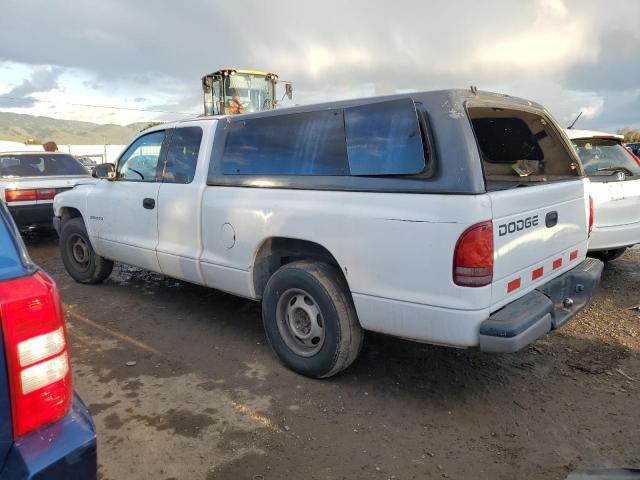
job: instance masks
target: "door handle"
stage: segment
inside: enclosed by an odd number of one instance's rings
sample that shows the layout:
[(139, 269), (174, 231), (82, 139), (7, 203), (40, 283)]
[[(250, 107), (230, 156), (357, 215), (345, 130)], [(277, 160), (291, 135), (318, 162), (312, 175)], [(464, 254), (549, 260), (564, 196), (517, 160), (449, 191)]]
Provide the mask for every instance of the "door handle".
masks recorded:
[(558, 213), (557, 211), (548, 212), (545, 218), (545, 223), (548, 228), (554, 227), (558, 222)]
[(151, 198), (144, 198), (142, 203), (144, 208), (147, 209), (154, 209), (155, 207), (155, 199)]

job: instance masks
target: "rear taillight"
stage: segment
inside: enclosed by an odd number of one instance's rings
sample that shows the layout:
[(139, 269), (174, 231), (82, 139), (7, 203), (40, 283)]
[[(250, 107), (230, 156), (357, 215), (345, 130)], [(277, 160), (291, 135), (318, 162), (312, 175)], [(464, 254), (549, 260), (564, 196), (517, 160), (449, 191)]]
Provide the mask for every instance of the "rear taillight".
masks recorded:
[(43, 189), (38, 189), (36, 190), (37, 196), (37, 200), (51, 200), (55, 197), (56, 193), (56, 189), (52, 188), (47, 188)]
[(13, 436), (17, 438), (62, 417), (68, 412), (72, 399), (72, 385), (66, 333), (61, 302), (53, 280), (43, 272), (37, 272), (33, 275), (7, 281), (0, 282), (0, 314), (7, 366), (12, 414)]
[(5, 198), (7, 202), (20, 201), (33, 201), (37, 200), (37, 193), (35, 189), (5, 189)]
[(6, 202), (23, 201), (48, 200), (52, 200), (55, 196), (57, 192), (55, 188), (44, 188), (40, 189), (5, 189), (5, 198)]
[(589, 198), (589, 215), (588, 234), (589, 238), (592, 232), (594, 221), (594, 210), (593, 199), (590, 195)]
[(471, 287), (479, 287), (491, 284), (493, 277), (494, 247), (493, 242), (493, 226), (491, 221), (485, 221), (474, 225), (469, 228), (462, 234), (457, 243), (454, 253), (453, 280), (456, 285)]

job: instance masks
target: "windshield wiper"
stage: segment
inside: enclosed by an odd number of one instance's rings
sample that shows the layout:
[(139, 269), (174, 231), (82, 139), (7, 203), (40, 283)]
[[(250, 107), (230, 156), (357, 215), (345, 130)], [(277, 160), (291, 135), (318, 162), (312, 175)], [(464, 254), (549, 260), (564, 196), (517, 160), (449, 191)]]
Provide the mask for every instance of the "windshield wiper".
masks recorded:
[(633, 176), (633, 172), (630, 170), (624, 167), (603, 167), (597, 169), (597, 172), (605, 171), (616, 172), (621, 172), (628, 176)]

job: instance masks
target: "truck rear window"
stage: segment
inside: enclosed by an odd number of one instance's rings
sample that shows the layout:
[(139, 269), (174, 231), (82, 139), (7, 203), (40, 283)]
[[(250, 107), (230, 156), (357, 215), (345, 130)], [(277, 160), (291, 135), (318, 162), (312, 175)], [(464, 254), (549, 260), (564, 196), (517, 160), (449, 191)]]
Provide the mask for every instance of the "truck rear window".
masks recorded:
[(63, 154), (31, 153), (27, 154), (12, 154), (0, 155), (0, 177), (28, 177), (45, 176), (68, 175), (87, 175), (85, 168), (76, 160), (72, 156)]
[(519, 160), (543, 160), (544, 156), (536, 137), (524, 121), (520, 118), (508, 117), (500, 118), (477, 118), (472, 120), (473, 125), (479, 146), (487, 161), (495, 163), (513, 163)]
[(509, 108), (501, 106), (483, 106), (468, 105), (469, 116), (482, 162), (486, 188), (490, 191), (522, 186), (537, 182), (545, 183), (577, 179), (581, 174), (578, 161), (559, 129), (543, 112), (530, 109)]

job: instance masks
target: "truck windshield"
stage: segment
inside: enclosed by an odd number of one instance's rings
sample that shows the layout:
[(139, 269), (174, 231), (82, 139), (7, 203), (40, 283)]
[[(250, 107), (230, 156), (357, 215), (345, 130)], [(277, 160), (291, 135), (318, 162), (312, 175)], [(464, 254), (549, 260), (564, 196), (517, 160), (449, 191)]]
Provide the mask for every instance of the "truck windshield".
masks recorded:
[(76, 160), (72, 156), (64, 154), (32, 153), (27, 154), (6, 154), (0, 155), (0, 177), (30, 177), (43, 176), (66, 175), (87, 175), (85, 168)]
[(623, 171), (628, 176), (640, 176), (640, 165), (632, 156), (618, 141), (610, 139), (592, 138), (574, 139), (572, 142), (577, 151), (587, 175), (593, 176), (610, 174), (615, 171)]
[(273, 91), (272, 82), (262, 75), (242, 74), (236, 73), (225, 78), (224, 82), (225, 88), (225, 104), (224, 106), (225, 114), (231, 114), (255, 112), (271, 109), (273, 102)]

